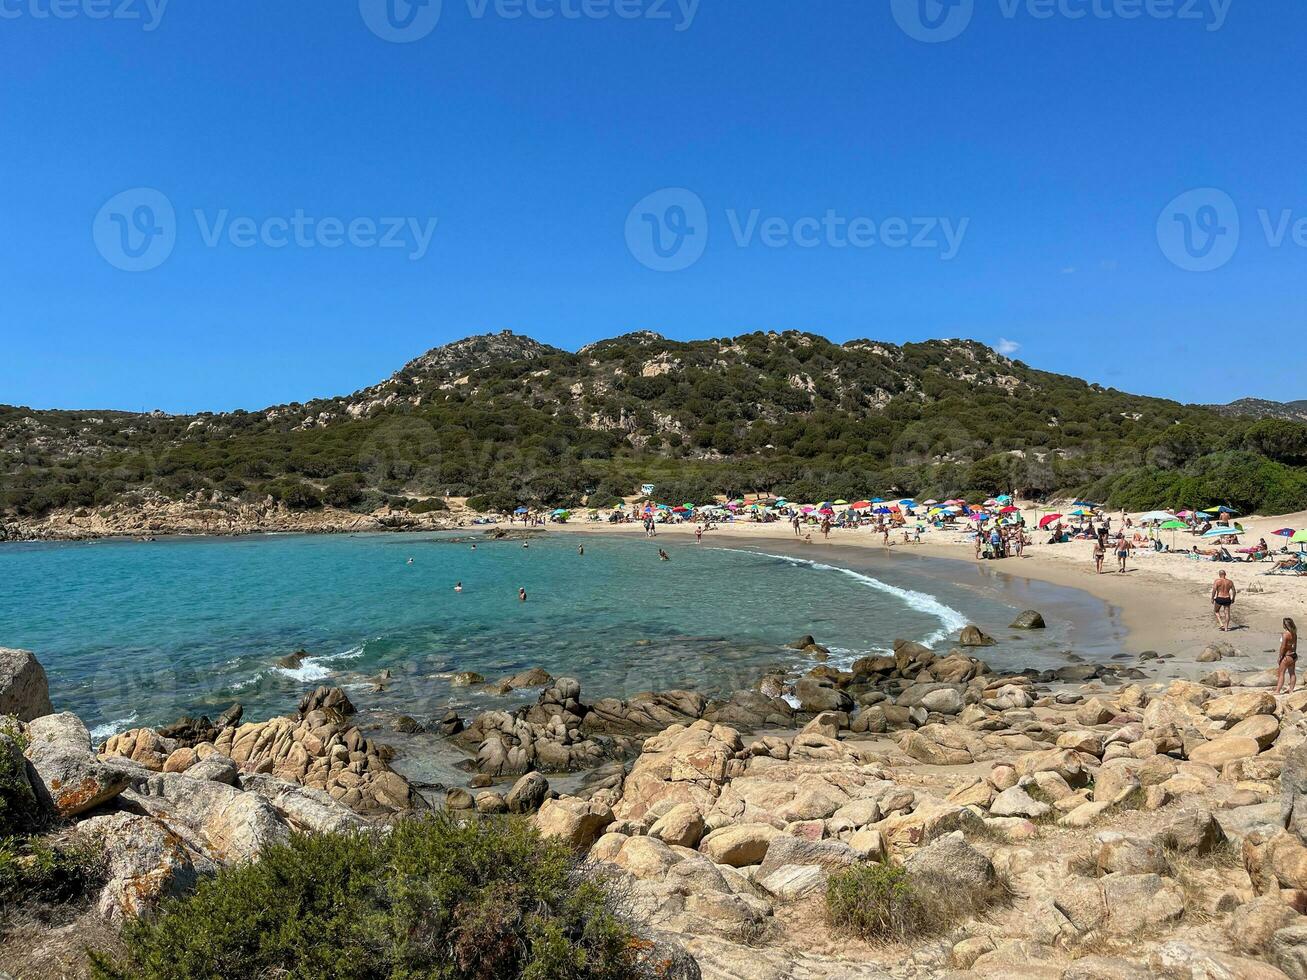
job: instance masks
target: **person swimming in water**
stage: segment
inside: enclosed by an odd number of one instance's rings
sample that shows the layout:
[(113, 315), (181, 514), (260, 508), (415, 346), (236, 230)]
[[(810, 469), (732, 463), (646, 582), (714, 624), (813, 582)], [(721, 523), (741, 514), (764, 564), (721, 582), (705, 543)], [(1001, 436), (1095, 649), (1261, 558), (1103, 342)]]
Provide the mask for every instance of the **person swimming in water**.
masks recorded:
[(583, 557), (584, 553), (584, 545), (578, 545), (578, 555)]
[(413, 565), (415, 560), (411, 557), (410, 556), (407, 560), (406, 564), (409, 565)]
[(454, 588), (455, 593), (460, 593), (463, 591), (463, 587), (461, 581), (458, 581)]
[(476, 551), (477, 547), (476, 543), (474, 543), (470, 546), (472, 551)]
[(660, 560), (665, 561), (670, 561), (670, 556), (666, 552), (666, 551), (660, 548), (658, 552)]
[(519, 600), (524, 602), (527, 601), (527, 593), (525, 588), (520, 588), (518, 595)]

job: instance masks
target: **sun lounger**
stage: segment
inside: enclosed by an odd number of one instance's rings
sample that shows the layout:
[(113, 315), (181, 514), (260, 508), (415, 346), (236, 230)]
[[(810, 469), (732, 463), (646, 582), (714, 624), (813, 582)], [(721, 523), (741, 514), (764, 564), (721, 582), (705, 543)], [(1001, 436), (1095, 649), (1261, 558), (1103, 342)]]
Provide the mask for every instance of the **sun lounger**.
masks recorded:
[(1307, 559), (1301, 556), (1296, 556), (1277, 562), (1274, 567), (1262, 573), (1268, 575), (1302, 575), (1307, 574)]

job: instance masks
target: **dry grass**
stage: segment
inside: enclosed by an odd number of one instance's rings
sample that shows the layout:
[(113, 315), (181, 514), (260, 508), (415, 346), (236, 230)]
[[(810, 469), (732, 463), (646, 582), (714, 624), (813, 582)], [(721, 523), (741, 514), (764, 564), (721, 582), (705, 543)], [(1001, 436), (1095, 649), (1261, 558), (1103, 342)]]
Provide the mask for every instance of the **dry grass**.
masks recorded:
[(884, 944), (917, 940), (946, 933), (959, 924), (1009, 902), (1012, 894), (1008, 882), (1000, 876), (984, 887), (965, 888), (956, 879), (933, 875), (909, 875), (905, 869), (881, 864), (852, 866), (831, 876), (826, 897), (827, 921), (833, 929), (847, 932), (869, 942)]
[(1167, 847), (1165, 854), (1170, 876), (1177, 882), (1183, 893), (1185, 920), (1194, 923), (1205, 923), (1220, 917), (1220, 913), (1206, 906), (1203, 900), (1212, 890), (1230, 882), (1233, 872), (1244, 873), (1240, 849), (1226, 840), (1204, 856)]

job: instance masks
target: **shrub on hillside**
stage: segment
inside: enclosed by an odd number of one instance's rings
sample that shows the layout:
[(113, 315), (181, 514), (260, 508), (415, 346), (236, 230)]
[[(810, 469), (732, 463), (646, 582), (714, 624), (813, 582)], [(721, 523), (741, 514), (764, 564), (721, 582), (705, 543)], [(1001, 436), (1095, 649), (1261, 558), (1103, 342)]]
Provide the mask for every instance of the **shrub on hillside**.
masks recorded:
[(156, 919), (131, 925), (124, 933), (126, 952), (120, 959), (92, 956), (95, 975), (102, 978), (244, 977), (431, 978), (462, 980), (521, 977), (530, 980), (624, 980), (642, 975), (641, 958), (648, 948), (631, 934), (605, 888), (583, 870), (576, 856), (560, 842), (542, 839), (527, 823), (514, 819), (459, 822), (443, 814), (405, 820), (387, 834), (295, 835), (289, 844), (264, 851), (258, 862), (234, 867), (201, 884), (193, 895), (166, 903)]

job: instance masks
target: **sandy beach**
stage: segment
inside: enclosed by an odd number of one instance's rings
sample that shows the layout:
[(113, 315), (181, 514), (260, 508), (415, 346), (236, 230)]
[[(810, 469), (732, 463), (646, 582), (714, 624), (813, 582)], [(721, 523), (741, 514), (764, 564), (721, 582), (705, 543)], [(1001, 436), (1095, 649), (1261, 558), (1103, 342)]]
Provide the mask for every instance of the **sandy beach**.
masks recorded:
[[(845, 549), (857, 549), (891, 562), (924, 557), (945, 558), (967, 563), (999, 586), (1005, 576), (1082, 590), (1115, 606), (1127, 631), (1125, 651), (1136, 654), (1149, 651), (1172, 655), (1166, 675), (1192, 677), (1211, 669), (1196, 659), (1208, 644), (1224, 640), (1239, 649), (1247, 659), (1230, 669), (1247, 670), (1272, 668), (1283, 616), (1307, 621), (1307, 576), (1267, 575), (1274, 563), (1216, 563), (1173, 552), (1132, 551), (1125, 575), (1112, 570), (1096, 574), (1089, 540), (1049, 545), (1046, 534), (1034, 533), (1035, 543), (1027, 547), (1024, 557), (978, 562), (963, 529), (927, 530), (920, 545), (897, 542), (886, 548), (873, 528), (833, 529), (826, 540), (812, 527), (811, 542), (797, 541), (789, 523), (722, 522), (704, 536), (705, 545), (757, 547), (774, 541), (803, 549), (794, 553), (838, 564)], [(1287, 515), (1238, 519), (1245, 530), (1240, 543), (1254, 543), (1262, 536), (1276, 548), (1284, 541), (1270, 533), (1280, 527), (1307, 527), (1307, 512)], [(1217, 629), (1210, 600), (1212, 582), (1223, 568), (1239, 590), (1228, 634)], [(694, 546), (693, 523), (658, 525), (658, 542)], [(572, 520), (566, 530), (601, 533), (641, 534), (639, 526)], [(1191, 547), (1202, 540), (1182, 533), (1175, 536), (1175, 548)], [(1047, 512), (1027, 503), (1021, 509), (1028, 516)], [(1114, 557), (1109, 556), (1104, 569), (1114, 568)], [(1172, 536), (1165, 531), (1165, 542), (1171, 546)]]

